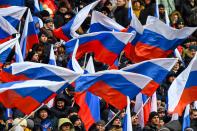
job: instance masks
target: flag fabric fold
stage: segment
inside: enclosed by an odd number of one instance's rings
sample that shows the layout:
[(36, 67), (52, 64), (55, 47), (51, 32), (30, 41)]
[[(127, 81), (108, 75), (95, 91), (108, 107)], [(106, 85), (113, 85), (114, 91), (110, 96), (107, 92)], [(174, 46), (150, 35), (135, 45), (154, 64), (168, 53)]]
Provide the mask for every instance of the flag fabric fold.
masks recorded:
[(68, 41), (73, 38), (75, 38), (79, 36), (80, 35), (76, 33), (77, 30), (88, 16), (89, 13), (91, 9), (92, 9), (101, 1), (99, 0), (96, 1), (88, 5), (78, 12), (76, 16), (69, 21), (68, 23), (63, 26), (59, 28), (54, 30), (53, 32), (56, 37), (60, 39), (63, 39), (64, 41)]
[[(159, 59), (155, 59), (149, 60), (134, 64), (131, 65), (121, 69), (122, 70), (129, 72), (138, 73), (149, 77), (153, 79), (153, 81), (149, 84), (150, 86), (149, 88), (145, 88), (149, 90), (149, 94), (147, 94), (145, 95), (152, 96), (152, 95), (163, 81), (164, 81), (166, 77), (173, 67), (177, 61), (177, 59), (175, 58), (157, 58)], [(142, 92), (143, 94), (143, 91)]]
[(79, 47), (76, 55), (76, 59), (80, 59), (85, 53), (89, 53), (93, 52), (95, 60), (111, 65), (114, 63), (118, 56), (124, 48), (130, 39), (134, 38), (135, 34), (130, 33), (112, 32), (94, 32), (96, 33), (91, 33), (83, 35), (81, 35), (76, 39), (73, 39), (65, 43), (67, 53), (70, 54), (72, 54), (77, 39), (80, 39), (79, 40)]
[(0, 17), (0, 44), (5, 42), (11, 39), (12, 38), (12, 34), (16, 34), (17, 32), (15, 28), (5, 19), (1, 16)]
[(11, 7), (4, 8), (0, 8), (0, 16), (4, 17), (15, 29), (19, 26), (20, 21), (27, 8), (28, 7), (13, 6), (9, 6)]
[(170, 87), (168, 91), (168, 112), (171, 113), (179, 113), (179, 115), (181, 115), (187, 104), (191, 103), (192, 102), (197, 100), (197, 76), (196, 78), (197, 72), (197, 53), (192, 60), (187, 68), (174, 80)]
[(75, 81), (76, 87), (75, 91), (78, 92), (87, 90), (96, 95), (99, 96), (104, 99), (112, 105), (118, 109), (122, 109), (127, 106), (127, 101), (126, 96), (130, 96), (130, 99), (134, 98), (144, 87), (145, 89), (147, 85), (152, 79), (146, 76), (138, 74), (125, 72), (117, 70), (111, 70), (107, 71), (102, 71), (92, 74), (88, 74), (82, 75)]
[(27, 51), (28, 53), (29, 49), (30, 49), (34, 46), (32, 45), (39, 43), (38, 36), (35, 30), (35, 25), (33, 21), (33, 19), (29, 8), (28, 11), (25, 22), (24, 29), (23, 27), (23, 32), (21, 38), (20, 45), (22, 50), (23, 58), (25, 58), (26, 54)]
[(54, 93), (59, 93), (59, 91), (62, 91), (65, 87), (66, 81), (62, 82), (58, 82), (42, 80), (30, 80), (26, 81), (21, 81), (5, 83), (0, 85), (0, 101), (5, 107), (10, 108), (16, 108), (26, 114), (30, 114), (30, 113), (41, 105), (48, 97)]

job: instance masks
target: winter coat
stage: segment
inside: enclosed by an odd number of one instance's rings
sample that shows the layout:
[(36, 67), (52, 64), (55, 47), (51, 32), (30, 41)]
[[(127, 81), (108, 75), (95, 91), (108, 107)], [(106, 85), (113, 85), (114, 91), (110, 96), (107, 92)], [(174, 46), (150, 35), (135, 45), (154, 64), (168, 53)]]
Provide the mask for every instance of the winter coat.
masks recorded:
[(145, 9), (144, 9), (140, 12), (139, 19), (143, 26), (144, 25), (146, 24), (146, 21), (149, 15), (152, 16), (154, 16), (155, 12), (155, 4), (151, 3), (150, 4), (145, 6)]
[(147, 125), (143, 128), (143, 131), (158, 131), (159, 129), (157, 128), (159, 127), (149, 124)]
[[(33, 131), (42, 131), (42, 128), (48, 126), (49, 124), (52, 129), (52, 131), (57, 131), (57, 118), (53, 116), (49, 108), (45, 105), (35, 113), (35, 116), (33, 122), (34, 120), (34, 127)], [(46, 119), (42, 120), (39, 115), (39, 112), (44, 109), (47, 110), (48, 114), (48, 117)]]
[(124, 27), (127, 27), (130, 23), (129, 19), (128, 18), (128, 9), (124, 6), (120, 6), (116, 8), (114, 12), (114, 15), (115, 21)]
[[(68, 117), (69, 105), (68, 107), (69, 103), (69, 99), (68, 99), (63, 95), (65, 94), (61, 94), (57, 95), (57, 96), (54, 103), (55, 103), (54, 107), (51, 108), (51, 112), (55, 115), (55, 117), (59, 118), (63, 118)], [(57, 101), (60, 100), (61, 100), (65, 102), (65, 107), (63, 109), (59, 109), (57, 106)]]
[(140, 125), (141, 124), (136, 124), (138, 125), (132, 125), (133, 131), (142, 131), (142, 129)]

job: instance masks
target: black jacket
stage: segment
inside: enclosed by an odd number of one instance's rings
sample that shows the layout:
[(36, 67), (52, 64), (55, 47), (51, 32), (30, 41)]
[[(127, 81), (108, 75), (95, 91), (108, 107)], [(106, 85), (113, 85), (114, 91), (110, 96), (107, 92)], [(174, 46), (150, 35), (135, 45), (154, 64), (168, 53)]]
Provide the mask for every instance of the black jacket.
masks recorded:
[(128, 18), (128, 9), (123, 6), (119, 6), (121, 7), (117, 7), (114, 12), (114, 16), (117, 23), (118, 23), (124, 27), (127, 27), (130, 23), (129, 19)]

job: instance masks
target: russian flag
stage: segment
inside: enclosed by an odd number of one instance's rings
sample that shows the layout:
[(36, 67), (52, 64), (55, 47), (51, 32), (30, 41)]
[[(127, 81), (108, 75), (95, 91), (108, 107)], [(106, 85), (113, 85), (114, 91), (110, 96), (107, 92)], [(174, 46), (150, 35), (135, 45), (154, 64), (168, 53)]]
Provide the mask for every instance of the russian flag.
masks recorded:
[(93, 123), (95, 123), (100, 120), (100, 102), (98, 97), (87, 91), (88, 92), (76, 93), (75, 98), (76, 103), (78, 104), (80, 108), (78, 114), (84, 123), (86, 129), (88, 130)]
[(11, 39), (12, 38), (12, 34), (16, 34), (17, 32), (14, 27), (11, 26), (10, 23), (1, 16), (0, 17), (0, 44), (5, 42)]
[(39, 0), (34, 0), (34, 13), (38, 13), (40, 10)]
[(127, 99), (127, 104), (126, 113), (123, 120), (123, 131), (133, 131), (132, 124), (131, 116), (130, 109), (130, 100), (128, 96)]
[(25, 23), (23, 31), (21, 38), (20, 44), (22, 51), (23, 56), (25, 59), (26, 53), (26, 52), (30, 51), (28, 50), (31, 49), (34, 44), (39, 43), (39, 40), (37, 34), (35, 30), (35, 25), (33, 21), (32, 15), (31, 14), (30, 9), (28, 9), (28, 13), (27, 14)]
[(51, 45), (51, 47), (49, 59), (49, 64), (51, 65), (55, 65), (56, 67), (56, 61), (54, 52), (53, 47), (53, 45)]
[[(151, 81), (150, 86), (149, 88), (145, 88), (148, 90), (144, 92), (148, 92), (149, 90), (149, 93), (145, 95), (151, 96), (163, 81), (171, 70), (177, 61), (177, 59), (175, 58), (160, 58), (158, 59), (154, 59), (146, 61), (145, 61), (131, 65), (121, 69), (122, 70), (129, 72), (131, 72), (141, 74), (149, 77), (153, 79), (153, 81)], [(143, 93), (144, 89), (142, 92)]]
[(50, 96), (54, 93), (61, 93), (59, 92), (66, 88), (66, 82), (58, 82), (42, 80), (29, 80), (27, 81), (21, 81), (5, 83), (0, 85), (0, 102), (7, 108), (16, 108), (26, 114), (30, 114), (31, 112), (37, 108)]
[[(118, 56), (124, 48), (128, 41), (134, 37), (135, 36), (131, 33), (110, 32), (109, 32), (94, 32), (96, 33), (91, 33), (83, 35), (80, 35), (77, 39), (79, 39), (79, 47), (77, 53), (76, 58), (79, 59), (86, 53), (94, 52), (95, 60), (105, 63), (109, 65), (112, 65), (117, 58)], [(66, 43), (65, 44), (67, 53), (70, 54), (73, 52), (76, 41), (76, 39), (72, 39)]]
[(25, 5), (25, 1), (23, 0), (1, 0), (0, 3), (0, 8), (4, 7), (15, 6), (24, 6)]
[(77, 39), (74, 50), (72, 56), (72, 57), (69, 61), (68, 65), (67, 65), (69, 68), (70, 69), (78, 73), (79, 73), (83, 74), (84, 72), (84, 71), (81, 67), (76, 59), (76, 55), (79, 45), (79, 40)]
[[(15, 46), (15, 62), (24, 62), (24, 61), (21, 50), (18, 40), (17, 39)], [(18, 38), (20, 37), (18, 36), (17, 36)]]
[(141, 93), (139, 93), (136, 97), (136, 102), (134, 107), (134, 111), (138, 113), (137, 114), (139, 119), (139, 124), (143, 127), (147, 124), (149, 117), (149, 115), (151, 111), (151, 102), (150, 98), (149, 98), (145, 95), (144, 95)]
[(170, 87), (168, 91), (168, 111), (171, 113), (179, 113), (179, 115), (181, 115), (187, 104), (191, 103), (192, 102), (197, 100), (197, 76), (197, 53), (194, 58), (192, 60), (187, 68), (174, 80)]
[(132, 8), (132, 2), (133, 1), (129, 0), (128, 5), (128, 19), (131, 20), (132, 20), (133, 11)]
[(182, 29), (175, 29), (170, 27), (158, 19), (153, 22), (145, 26), (144, 29), (143, 34), (139, 37), (137, 42), (135, 46), (135, 53), (133, 53), (133, 57), (132, 61), (136, 63), (137, 62), (138, 62), (155, 58), (164, 58), (171, 54), (175, 48), (179, 45), (190, 35), (196, 30), (196, 28), (186, 27)]
[[(4, 72), (5, 76), (6, 74), (8, 75), (10, 74), (15, 76), (15, 81), (18, 77), (19, 80), (35, 79), (40, 80), (44, 80), (59, 81), (72, 80), (77, 77), (79, 76), (79, 74), (72, 71), (68, 69), (56, 66), (45, 64), (30, 62), (24, 62), (20, 63), (15, 63), (11, 64), (9, 68), (5, 69), (4, 68)], [(43, 73), (40, 73), (41, 72)]]
[(130, 99), (134, 98), (144, 87), (145, 89), (147, 85), (152, 79), (146, 76), (140, 75), (141, 74), (130, 73), (118, 70), (105, 70), (107, 71), (103, 71), (97, 72), (93, 74), (86, 74), (82, 75), (75, 81), (76, 87), (76, 92), (80, 92), (86, 90), (90, 91), (92, 93), (97, 96), (99, 96), (104, 99), (104, 100), (118, 109), (122, 110), (127, 104), (127, 100), (126, 96), (129, 96)]
[(125, 28), (117, 23), (117, 22), (103, 14), (97, 11), (93, 11), (92, 13), (91, 22), (89, 30), (89, 33), (103, 31), (117, 31), (119, 32), (125, 29)]
[(190, 127), (190, 105), (189, 103), (186, 107), (183, 119), (182, 130), (183, 131), (185, 131), (186, 128)]
[[(11, 7), (4, 8), (0, 8), (0, 16), (4, 17), (16, 30), (19, 25), (21, 19), (27, 8), (28, 7), (13, 6), (9, 6)], [(7, 0), (3, 0), (5, 1)]]
[(16, 39), (12, 39), (8, 41), (3, 43), (4, 44), (0, 44), (0, 66), (2, 66), (6, 61), (6, 60), (10, 53), (13, 48), (18, 40), (18, 38), (14, 38)]
[(63, 26), (59, 28), (54, 30), (53, 32), (55, 36), (56, 37), (60, 39), (63, 39), (64, 41), (68, 41), (73, 38), (75, 38), (79, 36), (76, 32), (81, 25), (87, 17), (91, 9), (92, 9), (101, 1), (99, 0), (96, 1), (88, 5), (78, 12), (77, 15), (66, 24)]

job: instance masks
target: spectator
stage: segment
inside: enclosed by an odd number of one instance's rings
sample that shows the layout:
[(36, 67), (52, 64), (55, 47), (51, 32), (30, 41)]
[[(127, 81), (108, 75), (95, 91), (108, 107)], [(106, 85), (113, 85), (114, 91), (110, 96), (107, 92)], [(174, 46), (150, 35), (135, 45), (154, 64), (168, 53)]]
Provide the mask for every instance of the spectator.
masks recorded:
[(172, 14), (170, 16), (171, 26), (175, 28), (177, 28), (177, 24), (179, 19), (182, 19), (182, 17), (180, 13), (181, 12), (176, 11), (172, 12)]
[(158, 131), (159, 129), (159, 117), (157, 112), (151, 112), (149, 116), (149, 120), (147, 125), (143, 128), (143, 131)]
[(165, 10), (165, 8), (163, 4), (159, 4), (159, 19), (165, 23), (166, 23)]
[(131, 112), (131, 116), (132, 124), (133, 131), (142, 131), (142, 129), (139, 123), (139, 121), (138, 116), (136, 112)]
[(101, 120), (97, 122), (96, 123), (96, 129), (99, 131), (105, 131), (105, 121)]
[(109, 131), (122, 131), (122, 126), (121, 119), (118, 117), (114, 118), (114, 120), (112, 122), (111, 129), (110, 127)]
[(73, 115), (69, 117), (69, 118), (73, 124), (74, 126), (75, 131), (85, 131), (85, 128), (79, 116), (77, 115)]
[(58, 118), (63, 118), (68, 117), (69, 105), (70, 105), (69, 100), (70, 99), (65, 99), (67, 98), (63, 95), (65, 94), (60, 94), (56, 96), (54, 103), (56, 103), (53, 105), (55, 106), (51, 108), (51, 112)]
[(57, 130), (57, 118), (54, 117), (51, 112), (49, 108), (48, 108), (45, 104), (42, 108), (37, 111), (34, 117), (34, 130), (39, 131), (48, 130), (55, 131), (56, 128)]
[(133, 2), (133, 11), (134, 13), (137, 17), (138, 19), (141, 12), (142, 9), (143, 11), (144, 7), (139, 0), (137, 0)]
[(192, 129), (193, 127), (194, 131), (196, 131), (197, 129), (197, 109), (192, 109), (190, 113), (191, 124), (190, 125)]
[(74, 131), (74, 128), (72, 122), (67, 118), (60, 118), (58, 124), (58, 130), (61, 131)]
[(116, 7), (117, 5), (116, 9), (115, 9), (113, 14), (116, 21), (118, 23), (124, 27), (127, 27), (130, 23), (129, 19), (128, 18), (128, 9), (126, 7), (127, 1), (125, 0), (117, 0)]
[(68, 22), (74, 15), (74, 13), (72, 13), (72, 12), (69, 8), (67, 4), (64, 2), (60, 2), (60, 4), (59, 4), (57, 12), (55, 14), (54, 18), (54, 22), (55, 28), (58, 28), (62, 26)]
[(195, 0), (184, 0), (183, 2), (183, 6), (182, 13), (184, 17), (184, 19), (187, 25), (192, 26), (197, 26), (197, 1)]
[(150, 14), (150, 16), (154, 16), (155, 12), (155, 2), (154, 4), (152, 0), (145, 0), (145, 8), (140, 12), (139, 19), (143, 26), (144, 24), (145, 26), (147, 18)]

